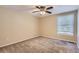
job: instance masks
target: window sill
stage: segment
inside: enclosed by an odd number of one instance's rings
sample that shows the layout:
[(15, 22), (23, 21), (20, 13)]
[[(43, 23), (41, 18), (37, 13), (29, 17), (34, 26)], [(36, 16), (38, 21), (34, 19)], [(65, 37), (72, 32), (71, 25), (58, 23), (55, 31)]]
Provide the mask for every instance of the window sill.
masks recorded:
[(59, 35), (66, 35), (73, 36), (73, 33), (61, 32), (56, 33)]

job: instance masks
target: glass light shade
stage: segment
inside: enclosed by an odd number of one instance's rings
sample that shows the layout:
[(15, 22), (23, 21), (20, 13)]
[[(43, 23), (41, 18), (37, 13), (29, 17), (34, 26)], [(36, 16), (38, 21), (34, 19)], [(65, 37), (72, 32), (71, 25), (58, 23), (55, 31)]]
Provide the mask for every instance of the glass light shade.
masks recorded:
[(40, 13), (41, 15), (45, 15), (46, 14), (45, 11), (41, 11)]

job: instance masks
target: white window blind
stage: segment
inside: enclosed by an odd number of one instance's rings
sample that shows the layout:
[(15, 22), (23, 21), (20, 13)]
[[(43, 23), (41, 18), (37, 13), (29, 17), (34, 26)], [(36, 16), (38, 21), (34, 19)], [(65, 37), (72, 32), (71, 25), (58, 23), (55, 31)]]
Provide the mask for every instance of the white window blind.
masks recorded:
[(73, 29), (74, 25), (73, 27), (74, 23), (74, 14), (69, 14), (71, 15), (58, 16), (57, 21), (57, 33), (60, 34), (73, 35), (74, 27)]

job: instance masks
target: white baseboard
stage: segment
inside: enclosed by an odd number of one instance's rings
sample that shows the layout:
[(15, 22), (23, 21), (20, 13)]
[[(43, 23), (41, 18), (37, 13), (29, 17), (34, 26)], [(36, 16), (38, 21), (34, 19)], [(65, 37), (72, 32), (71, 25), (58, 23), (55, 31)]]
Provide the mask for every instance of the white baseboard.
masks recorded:
[(69, 40), (63, 39), (61, 39), (53, 37), (43, 36), (44, 37), (51, 38), (49, 39), (54, 39), (66, 41), (70, 42), (77, 43), (77, 42)]
[[(0, 48), (3, 47), (14, 44), (25, 41), (26, 40), (32, 39), (38, 37), (46, 37), (47, 38), (60, 40), (72, 42), (74, 42), (69, 40), (63, 39), (61, 39), (53, 37), (52, 38), (47, 36), (36, 36), (34, 37), (30, 37), (32, 38), (22, 40), (17, 42), (11, 43), (4, 45), (0, 46)], [(76, 43), (75, 41), (74, 43)], [(78, 47), (79, 49), (79, 46)]]
[(3, 47), (8, 46), (14, 44), (25, 41), (26, 40), (32, 39), (40, 36), (35, 36), (28, 39), (25, 39), (15, 42), (4, 45), (1, 45), (0, 48)]

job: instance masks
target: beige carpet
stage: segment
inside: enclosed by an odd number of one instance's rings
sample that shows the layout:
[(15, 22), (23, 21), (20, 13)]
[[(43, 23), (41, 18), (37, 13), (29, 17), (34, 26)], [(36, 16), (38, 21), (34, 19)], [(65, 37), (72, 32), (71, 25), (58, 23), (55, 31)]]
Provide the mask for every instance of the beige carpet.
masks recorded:
[(51, 39), (43, 37), (38, 37), (36, 38), (30, 39), (22, 42), (11, 45), (4, 47), (0, 48), (0, 52), (5, 53), (73, 53), (76, 52), (74, 53), (79, 52), (79, 50), (77, 48), (76, 44), (67, 42), (65, 41), (53, 39)]

